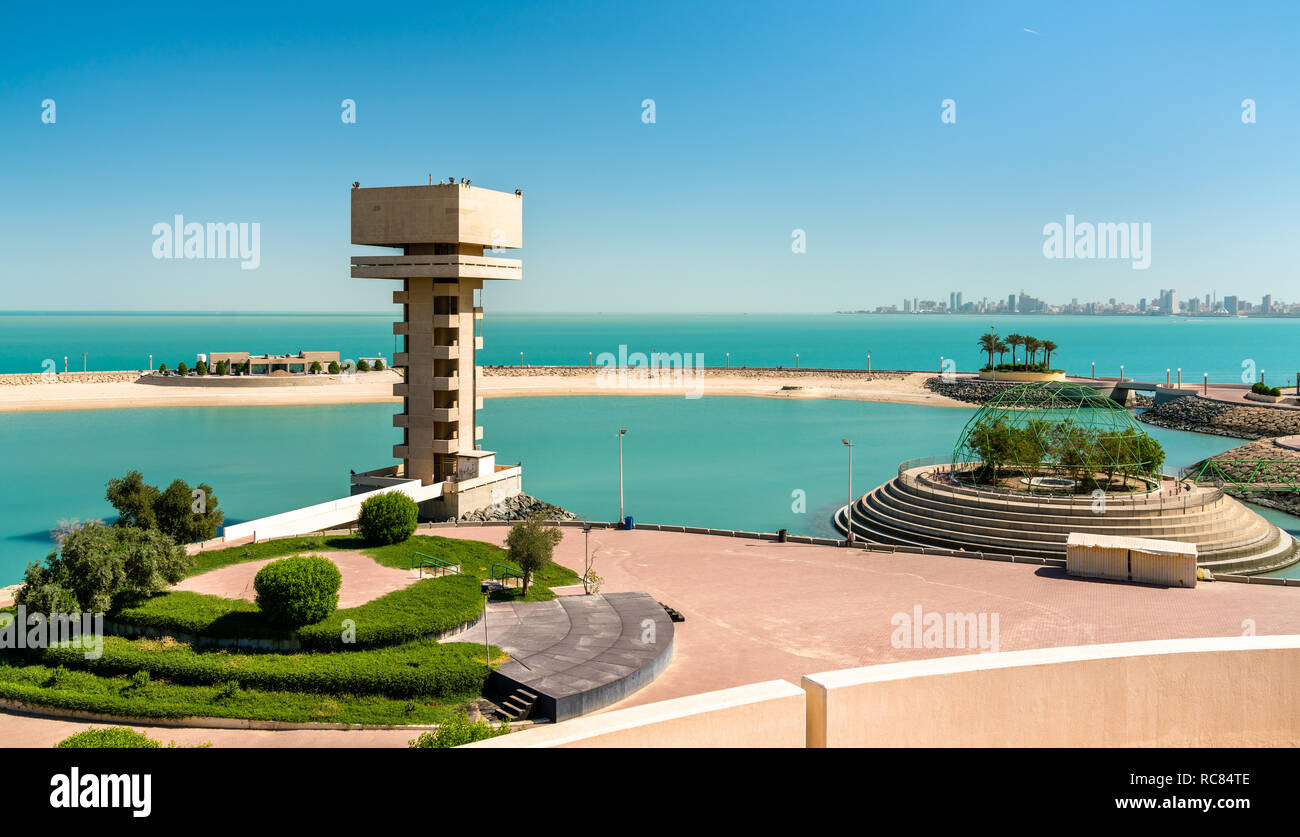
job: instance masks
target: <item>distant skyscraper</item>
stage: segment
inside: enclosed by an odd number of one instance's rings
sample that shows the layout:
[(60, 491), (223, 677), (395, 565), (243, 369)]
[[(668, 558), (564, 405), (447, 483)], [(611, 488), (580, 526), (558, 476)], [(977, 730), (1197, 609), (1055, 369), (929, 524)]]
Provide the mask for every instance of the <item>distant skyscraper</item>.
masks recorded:
[(1138, 310), (1141, 312), (1145, 312), (1147, 308), (1147, 302), (1146, 298), (1140, 298), (1138, 304)]
[(1009, 312), (1016, 312), (1016, 297), (1014, 293), (1009, 295), (1007, 301), (1007, 308)]
[(1225, 310), (1229, 315), (1236, 315), (1238, 312), (1238, 297), (1234, 295), (1232, 296), (1225, 296), (1223, 302)]
[(1261, 312), (1266, 314), (1271, 313), (1271, 295), (1264, 295), (1262, 299), (1261, 308)]

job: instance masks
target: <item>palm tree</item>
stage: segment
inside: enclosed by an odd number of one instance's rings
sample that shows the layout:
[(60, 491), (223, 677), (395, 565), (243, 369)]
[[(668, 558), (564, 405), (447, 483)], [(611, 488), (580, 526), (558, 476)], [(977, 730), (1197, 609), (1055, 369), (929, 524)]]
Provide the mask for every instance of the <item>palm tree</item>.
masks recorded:
[(999, 365), (1002, 364), (1004, 355), (1010, 348), (1007, 343), (999, 339), (996, 344), (995, 350), (999, 356)]
[(996, 335), (991, 333), (986, 333), (979, 338), (978, 345), (979, 349), (987, 354), (988, 358), (988, 367), (991, 368), (993, 364), (992, 357), (996, 350), (998, 339)]
[(1050, 361), (1051, 353), (1058, 350), (1059, 346), (1049, 339), (1042, 342), (1041, 347), (1046, 353), (1046, 364), (1050, 369)]
[(1033, 365), (1036, 359), (1036, 355), (1041, 346), (1041, 342), (1038, 339), (1031, 336), (1026, 336), (1023, 341), (1026, 354), (1026, 360), (1028, 364)]
[(1017, 333), (1012, 333), (1007, 335), (1006, 340), (1009, 345), (1012, 356), (1012, 366), (1016, 365), (1016, 347), (1023, 344), (1025, 337)]

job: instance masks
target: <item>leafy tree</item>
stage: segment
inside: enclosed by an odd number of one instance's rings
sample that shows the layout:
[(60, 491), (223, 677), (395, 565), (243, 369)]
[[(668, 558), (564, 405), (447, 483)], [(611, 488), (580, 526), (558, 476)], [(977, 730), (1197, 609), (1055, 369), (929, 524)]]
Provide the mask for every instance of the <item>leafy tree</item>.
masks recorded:
[(177, 366), (176, 370), (178, 374), (183, 375), (187, 375), (189, 370), (186, 364), (182, 360)]
[(366, 359), (361, 359), (357, 364), (357, 371), (362, 372), (368, 372), (371, 368), (369, 363)]
[(156, 487), (144, 483), (140, 472), (133, 470), (121, 478), (110, 480), (106, 485), (106, 499), (117, 511), (119, 515), (118, 524), (134, 526), (147, 529), (156, 528), (157, 524), (154, 508), (160, 493)]
[(340, 368), (339, 364), (335, 361), (330, 361), (328, 368), (329, 374), (334, 375), (340, 374)]
[(197, 375), (202, 376), (206, 376), (208, 373), (208, 364), (203, 360), (199, 360), (196, 365), (195, 370)]
[(159, 367), (158, 368), (158, 372), (163, 372), (167, 371), (167, 367), (165, 363), (160, 363)]
[(214, 538), (224, 519), (224, 514), (218, 507), (218, 501), (211, 486), (204, 483), (196, 487), (203, 492), (199, 508), (195, 509), (196, 500), (189, 485), (181, 479), (174, 480), (165, 492), (145, 483), (140, 472), (132, 470), (123, 477), (107, 482), (106, 498), (120, 514), (116, 525), (133, 526), (145, 529), (159, 529), (178, 543), (190, 543)]
[(216, 374), (219, 376), (227, 376), (229, 373), (229, 363), (227, 359), (218, 360), (216, 367)]
[(224, 521), (224, 513), (218, 509), (218, 500), (211, 486), (205, 483), (196, 487), (202, 494), (196, 499), (194, 491), (184, 480), (176, 479), (159, 495), (154, 504), (154, 514), (157, 527), (178, 542), (185, 544), (208, 540), (217, 536), (219, 527)]
[(323, 367), (319, 361), (313, 361), (309, 368), (309, 372), (313, 374), (321, 374)]
[(17, 601), (41, 612), (60, 612), (64, 611), (103, 612), (110, 610), (115, 599), (121, 596), (136, 596), (157, 593), (180, 580), (194, 560), (167, 535), (157, 530), (147, 530), (131, 526), (107, 526), (91, 524), (66, 537), (58, 551), (48, 555), (44, 566), (33, 563), (28, 566), (24, 585), (15, 597)]
[(518, 565), (523, 572), (522, 596), (526, 598), (529, 585), (533, 576), (546, 568), (552, 561), (553, 549), (562, 539), (562, 532), (556, 527), (547, 525), (542, 514), (535, 514), (511, 527), (506, 543), (510, 559)]
[(384, 371), (385, 367), (382, 357), (376, 360), (376, 361), (373, 367), (373, 371)]

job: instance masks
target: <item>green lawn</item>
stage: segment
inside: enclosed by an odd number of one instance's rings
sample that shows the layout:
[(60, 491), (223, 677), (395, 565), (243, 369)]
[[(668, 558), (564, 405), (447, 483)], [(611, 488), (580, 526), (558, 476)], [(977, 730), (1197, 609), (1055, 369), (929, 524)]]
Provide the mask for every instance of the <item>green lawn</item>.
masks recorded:
[[(518, 564), (510, 560), (506, 551), (487, 543), (425, 535), (415, 535), (400, 544), (368, 548), (361, 550), (384, 566), (406, 569), (411, 568), (416, 552), (459, 565), (462, 573), (482, 579), (492, 577), (494, 564), (505, 565), (518, 572)], [(527, 597), (527, 601), (543, 601), (556, 597), (549, 588), (580, 583), (579, 575), (567, 568), (553, 562), (533, 578)], [(506, 589), (493, 594), (493, 600), (519, 600), (518, 589)]]

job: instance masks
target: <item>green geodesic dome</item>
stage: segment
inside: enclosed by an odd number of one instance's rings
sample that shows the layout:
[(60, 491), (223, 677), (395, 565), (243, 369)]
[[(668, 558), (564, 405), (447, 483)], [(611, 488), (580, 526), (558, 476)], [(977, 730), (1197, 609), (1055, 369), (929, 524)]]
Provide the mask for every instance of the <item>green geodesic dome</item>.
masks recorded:
[(1063, 382), (1034, 382), (1011, 387), (985, 404), (966, 424), (953, 450), (954, 471), (976, 482), (992, 482), (1007, 477), (1065, 477), (1084, 487), (1111, 485), (1116, 478), (1127, 487), (1132, 479), (1156, 478), (1164, 461), (1164, 452), (1154, 439), (1146, 434), (1127, 409), (1089, 386)]

